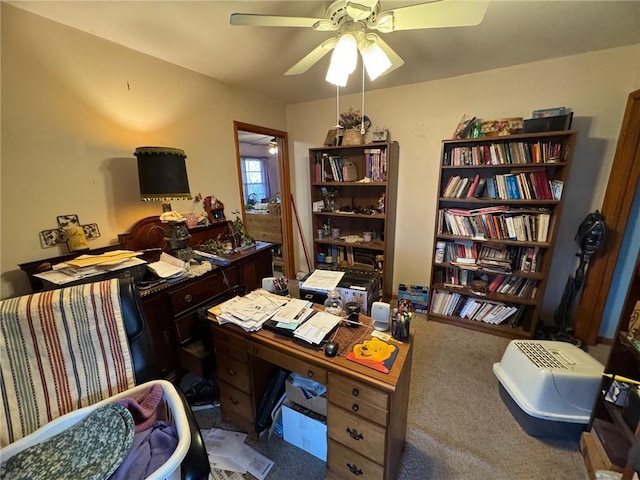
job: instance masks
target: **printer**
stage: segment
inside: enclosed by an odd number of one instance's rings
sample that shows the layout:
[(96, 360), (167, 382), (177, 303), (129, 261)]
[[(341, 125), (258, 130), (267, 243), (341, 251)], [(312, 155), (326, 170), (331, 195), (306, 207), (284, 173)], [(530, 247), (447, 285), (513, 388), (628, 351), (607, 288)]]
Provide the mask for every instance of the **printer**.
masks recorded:
[[(336, 289), (339, 293), (343, 303), (354, 302), (359, 304), (362, 312), (369, 316), (371, 312), (371, 305), (380, 299), (380, 276), (378, 271), (368, 270), (349, 269), (340, 267), (334, 267), (329, 270), (345, 272)], [(300, 294), (301, 299), (313, 302), (322, 305), (327, 298), (328, 290), (305, 287), (305, 280), (312, 274), (308, 274), (302, 281), (299, 286)]]

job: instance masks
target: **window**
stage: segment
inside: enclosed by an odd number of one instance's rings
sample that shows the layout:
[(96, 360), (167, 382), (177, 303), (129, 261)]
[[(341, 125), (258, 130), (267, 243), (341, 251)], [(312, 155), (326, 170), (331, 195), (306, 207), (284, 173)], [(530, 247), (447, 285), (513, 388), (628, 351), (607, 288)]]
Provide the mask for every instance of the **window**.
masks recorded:
[(243, 190), (245, 204), (249, 204), (252, 199), (259, 202), (263, 199), (271, 196), (270, 192), (268, 174), (267, 158), (241, 157)]

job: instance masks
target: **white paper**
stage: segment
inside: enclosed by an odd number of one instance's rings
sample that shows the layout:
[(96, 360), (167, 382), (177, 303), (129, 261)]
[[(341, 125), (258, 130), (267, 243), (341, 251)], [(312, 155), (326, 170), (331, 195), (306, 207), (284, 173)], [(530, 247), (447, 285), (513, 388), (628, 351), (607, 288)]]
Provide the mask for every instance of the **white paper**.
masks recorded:
[(294, 336), (316, 345), (320, 343), (331, 331), (333, 328), (341, 322), (342, 318), (326, 312), (318, 312), (294, 331)]
[(148, 265), (148, 268), (160, 278), (170, 278), (184, 274), (186, 271), (186, 263), (183, 261), (163, 252), (158, 262), (155, 262)]
[(326, 291), (335, 289), (345, 273), (345, 272), (338, 271), (322, 270), (317, 269), (304, 281), (302, 286), (306, 289)]

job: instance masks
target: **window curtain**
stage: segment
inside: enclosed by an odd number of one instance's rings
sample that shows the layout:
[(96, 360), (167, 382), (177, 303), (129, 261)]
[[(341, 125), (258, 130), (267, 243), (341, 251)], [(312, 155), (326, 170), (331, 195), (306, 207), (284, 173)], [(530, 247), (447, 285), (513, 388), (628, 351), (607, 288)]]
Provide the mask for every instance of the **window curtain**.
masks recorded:
[(267, 157), (241, 157), (242, 162), (242, 176), (244, 200), (247, 205), (252, 198), (259, 202), (265, 198), (271, 198), (269, 179), (269, 165)]

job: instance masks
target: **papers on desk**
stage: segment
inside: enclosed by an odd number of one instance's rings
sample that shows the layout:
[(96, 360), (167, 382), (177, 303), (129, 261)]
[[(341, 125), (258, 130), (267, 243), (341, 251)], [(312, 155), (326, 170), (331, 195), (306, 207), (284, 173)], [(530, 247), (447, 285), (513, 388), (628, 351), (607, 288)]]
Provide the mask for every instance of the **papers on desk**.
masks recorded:
[(330, 332), (341, 322), (342, 318), (338, 316), (325, 312), (318, 312), (311, 317), (294, 331), (294, 336), (299, 339), (303, 340), (314, 345), (319, 345)]
[(52, 270), (35, 274), (34, 276), (57, 285), (63, 285), (87, 278), (94, 277), (110, 272), (133, 267), (148, 263), (143, 260), (136, 257), (128, 257), (120, 260), (95, 264), (83, 267), (79, 267), (72, 265), (68, 262), (54, 265)]
[(166, 279), (177, 278), (185, 274), (187, 263), (175, 257), (163, 252), (160, 257), (159, 261), (149, 264), (147, 268), (160, 278)]
[(280, 308), (292, 300), (291, 299), (270, 293), (262, 289), (258, 289), (249, 293), (242, 297), (237, 296), (215, 307), (210, 308), (208, 312), (214, 314), (220, 324), (231, 323), (238, 325), (246, 331), (250, 332), (259, 330), (264, 322), (271, 318)]
[(306, 289), (321, 291), (325, 291), (334, 290), (337, 286), (345, 273), (344, 271), (336, 271), (316, 269), (310, 276), (305, 279), (302, 286)]

